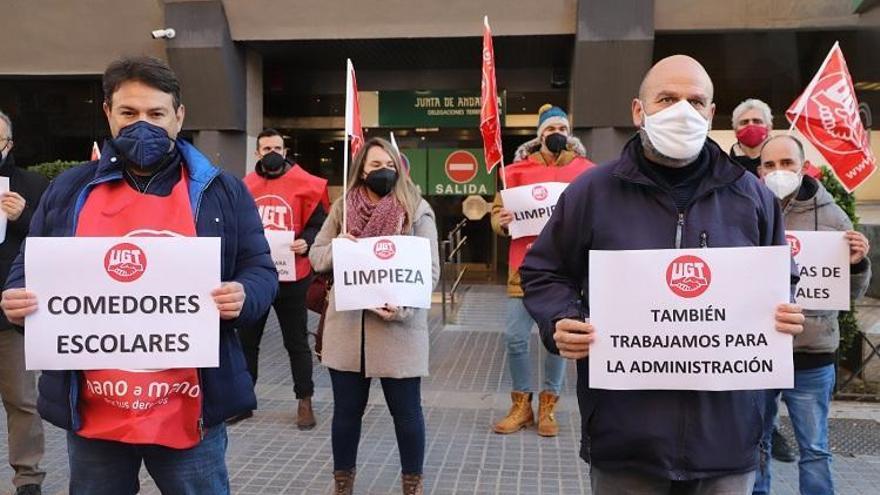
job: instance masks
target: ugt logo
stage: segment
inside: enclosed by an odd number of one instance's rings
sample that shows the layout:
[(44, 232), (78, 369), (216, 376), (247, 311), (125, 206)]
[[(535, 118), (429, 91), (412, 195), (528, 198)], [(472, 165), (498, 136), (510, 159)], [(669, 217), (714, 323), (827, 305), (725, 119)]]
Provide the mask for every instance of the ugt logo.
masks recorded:
[(134, 244), (128, 243), (122, 243), (111, 247), (105, 255), (104, 260), (105, 269), (111, 278), (120, 282), (132, 282), (138, 279), (144, 274), (147, 267), (147, 259), (143, 250)]
[(394, 244), (391, 240), (387, 239), (379, 239), (374, 245), (374, 253), (379, 259), (383, 260), (387, 260), (393, 257), (396, 253), (396, 248)]
[(276, 195), (266, 195), (255, 199), (263, 225), (265, 230), (277, 230), (286, 231), (293, 230), (293, 210), (284, 198)]
[(548, 191), (545, 186), (541, 185), (537, 185), (533, 187), (531, 192), (534, 199), (538, 201), (544, 201), (548, 196)]
[(798, 238), (790, 234), (786, 234), (786, 240), (790, 246), (791, 250), (791, 254), (793, 257), (798, 255), (801, 249), (801, 243)]
[(666, 280), (669, 287), (676, 295), (686, 298), (692, 298), (697, 297), (704, 293), (708, 288), (711, 282), (711, 271), (707, 263), (698, 257), (689, 255), (685, 255), (677, 258), (671, 262), (666, 271)]

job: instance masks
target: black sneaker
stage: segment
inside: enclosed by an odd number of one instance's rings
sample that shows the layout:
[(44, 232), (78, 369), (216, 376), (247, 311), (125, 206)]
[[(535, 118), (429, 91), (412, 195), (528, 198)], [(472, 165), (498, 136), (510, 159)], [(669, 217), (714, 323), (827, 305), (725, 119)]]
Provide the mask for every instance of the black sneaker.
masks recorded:
[(778, 429), (774, 428), (772, 435), (772, 443), (771, 454), (772, 458), (778, 461), (788, 463), (793, 462), (797, 460), (797, 455), (786, 437), (780, 433)]
[(26, 484), (28, 485), (23, 485), (17, 488), (14, 495), (42, 495), (41, 486), (37, 484)]
[(253, 417), (253, 411), (248, 411), (246, 412), (229, 418), (224, 422), (228, 425), (233, 425), (242, 421), (249, 418)]

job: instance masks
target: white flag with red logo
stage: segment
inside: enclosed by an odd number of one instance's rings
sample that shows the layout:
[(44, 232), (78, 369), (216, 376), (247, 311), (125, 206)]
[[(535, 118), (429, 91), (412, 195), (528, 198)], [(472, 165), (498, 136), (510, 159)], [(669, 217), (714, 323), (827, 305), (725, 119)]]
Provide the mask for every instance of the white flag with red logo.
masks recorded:
[(95, 161), (100, 160), (101, 156), (100, 148), (98, 146), (97, 142), (93, 140), (93, 144), (91, 154), (90, 161)]
[(495, 62), (491, 31), (488, 22), (488, 18), (484, 16), (484, 26), (482, 60), (481, 109), (480, 131), (483, 139), (485, 161), (487, 172), (491, 173), (495, 166), (503, 161), (499, 111), (497, 101), (497, 92), (495, 72)]
[(357, 86), (354, 68), (350, 59), (347, 59), (346, 88), (345, 125), (345, 129), (346, 139), (351, 138), (351, 155), (355, 156), (364, 143), (364, 140), (359, 107)]
[(868, 179), (876, 169), (876, 162), (870, 147), (867, 134), (859, 116), (858, 104), (851, 77), (839, 44), (835, 43), (819, 70), (804, 92), (786, 112), (787, 118), (817, 149), (829, 163), (838, 179), (847, 191), (851, 192)]

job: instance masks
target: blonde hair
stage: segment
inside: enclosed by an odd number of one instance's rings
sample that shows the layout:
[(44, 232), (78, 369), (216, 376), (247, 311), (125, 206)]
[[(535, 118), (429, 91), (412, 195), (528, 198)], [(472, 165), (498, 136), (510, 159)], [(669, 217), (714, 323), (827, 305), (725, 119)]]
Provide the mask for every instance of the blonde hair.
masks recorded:
[(407, 171), (403, 170), (402, 163), (398, 150), (389, 142), (381, 138), (374, 137), (366, 141), (354, 158), (349, 178), (348, 194), (358, 187), (365, 186), (363, 175), (367, 154), (371, 148), (378, 147), (384, 150), (392, 159), (398, 178), (391, 193), (406, 210), (406, 219), (404, 223), (404, 230), (408, 230), (414, 221), (416, 210), (422, 199), (419, 191)]

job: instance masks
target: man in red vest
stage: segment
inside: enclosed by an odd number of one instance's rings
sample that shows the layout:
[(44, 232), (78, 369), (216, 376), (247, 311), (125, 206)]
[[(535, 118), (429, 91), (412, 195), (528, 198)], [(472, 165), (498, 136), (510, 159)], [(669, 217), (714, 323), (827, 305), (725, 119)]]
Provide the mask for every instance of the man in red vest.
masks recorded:
[[(255, 156), (258, 160), (254, 171), (245, 177), (244, 182), (255, 199), (265, 230), (292, 231), (295, 239), (289, 247), (294, 255), (293, 274), (279, 281), (279, 293), (273, 304), (281, 329), (284, 345), (288, 353), (296, 397), (299, 401), (296, 422), (298, 429), (312, 429), (316, 423), (311, 403), (314, 387), (312, 376), (312, 356), (308, 341), (306, 294), (311, 278), (311, 269), (307, 253), (326, 217), (328, 197), (326, 180), (312, 175), (285, 158), (287, 154), (282, 135), (274, 129), (266, 129), (258, 135)], [(257, 382), (259, 347), (268, 315), (268, 311), (254, 326), (240, 329), (239, 334), (253, 381)], [(244, 419), (253, 413), (247, 413), (232, 420)]]
[[(505, 185), (509, 188), (544, 182), (570, 182), (593, 164), (585, 156), (585, 149), (579, 139), (570, 135), (570, 126), (567, 115), (561, 108), (546, 104), (539, 110), (537, 137), (521, 145), (516, 151), (515, 162), (505, 168)], [(529, 345), (534, 322), (522, 303), (523, 293), (520, 284), (519, 267), (536, 236), (529, 236), (511, 240), (509, 255), (507, 322), (505, 333), (512, 384), (512, 406), (507, 416), (494, 425), (494, 432), (502, 434), (512, 433), (534, 424), (534, 415), (531, 404), (532, 392)], [(565, 371), (565, 361), (561, 357), (544, 352), (544, 383), (539, 397), (538, 434), (544, 436), (557, 436), (559, 427), (553, 415), (562, 385)], [(512, 213), (504, 208), (500, 194), (497, 194), (493, 204), (491, 222), (496, 234), (508, 236), (507, 227), (513, 219)]]
[[(31, 217), (29, 237), (99, 237), (174, 236), (220, 238), (221, 246), (219, 265), (222, 284), (211, 293), (220, 319), (202, 331), (219, 333), (218, 367), (151, 370), (45, 370), (40, 374), (38, 408), (41, 418), (67, 431), (69, 495), (113, 495), (138, 493), (140, 468), (143, 464), (162, 493), (229, 495), (230, 487), (225, 457), (228, 441), (224, 420), (256, 407), (256, 397), (234, 329), (253, 324), (267, 310), (277, 291), (277, 277), (254, 202), (241, 180), (213, 165), (204, 154), (178, 135), (183, 126), (185, 113), (178, 77), (163, 60), (145, 56), (119, 58), (108, 66), (103, 76), (104, 110), (112, 137), (105, 142), (100, 158), (66, 170), (50, 183)], [(30, 332), (24, 319), (38, 310), (38, 298), (50, 296), (26, 290), (25, 262), (27, 242), (11, 266), (0, 304), (9, 322)]]

